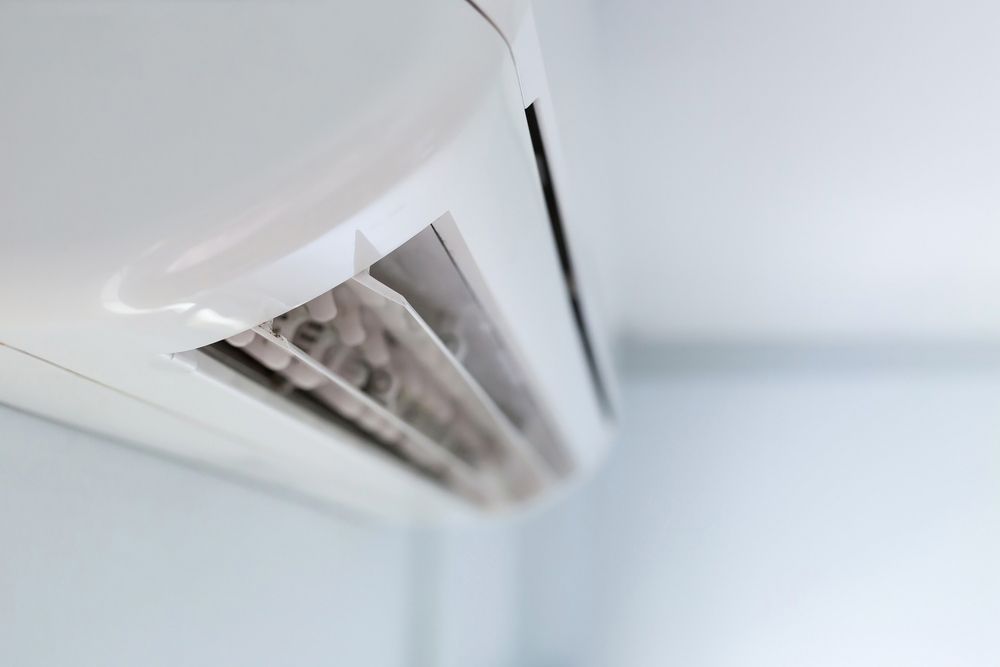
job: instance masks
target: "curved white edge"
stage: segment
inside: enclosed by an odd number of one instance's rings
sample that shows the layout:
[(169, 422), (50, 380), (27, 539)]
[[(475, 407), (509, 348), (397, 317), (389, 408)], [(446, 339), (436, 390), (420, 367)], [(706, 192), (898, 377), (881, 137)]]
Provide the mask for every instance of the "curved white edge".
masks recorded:
[[(20, 287), (4, 293), (4, 328), (88, 327), (132, 337), (156, 351), (197, 347), (294, 306), (315, 282), (338, 283), (353, 274), (353, 241), (372, 204), (453, 142), (484, 99), (507, 57), (501, 43), (472, 7), (456, 0), (372, 0), (361, 3), (148, 3), (5, 3), (0, 6), (0, 78), (7, 103), (0, 105), (0, 195), (8, 228), (0, 281)], [(289, 281), (288, 266), (311, 266), (306, 274)]]
[[(440, 216), (449, 214), (462, 239), (466, 272), (552, 415), (583, 474), (593, 469), (605, 451), (609, 430), (594, 397), (578, 341), (552, 241), (523, 114), (523, 92), (504, 40), (470, 5), (452, 0), (375, 0), (369, 3), (247, 4), (236, 23), (225, 5), (121, 3), (9, 5), (0, 6), (0, 80), (13, 103), (0, 108), (0, 193), (13, 226), (0, 268), (4, 310), (0, 341), (189, 424), (185, 431), (96, 410), (95, 417), (7, 377), (0, 380), (5, 402), (253, 477), (263, 469), (267, 479), (354, 506), (410, 516), (407, 486), (388, 473), (356, 488), (350, 482), (357, 459), (307, 482), (296, 471), (326, 450), (351, 458), (346, 436), (291, 423), (227, 387), (206, 382), (167, 358), (254, 326), (312, 298), (358, 272), (360, 258), (383, 256)], [(460, 513), (451, 503), (427, 500), (442, 517)], [(287, 438), (289, 428), (302, 448), (267, 448)]]
[[(296, 425), (283, 433), (272, 426), (265, 434), (272, 441), (245, 441), (214, 427), (99, 383), (12, 348), (0, 344), (0, 403), (115, 439), (141, 450), (165, 454), (214, 473), (221, 473), (261, 484), (268, 493), (283, 491), (292, 499), (310, 499), (331, 510), (348, 510), (383, 520), (462, 523), (479, 515), (471, 507), (398, 466), (392, 465), (359, 445), (354, 447), (331, 447), (327, 436), (310, 432), (312, 425)], [(267, 446), (283, 448), (279, 457), (267, 452)]]

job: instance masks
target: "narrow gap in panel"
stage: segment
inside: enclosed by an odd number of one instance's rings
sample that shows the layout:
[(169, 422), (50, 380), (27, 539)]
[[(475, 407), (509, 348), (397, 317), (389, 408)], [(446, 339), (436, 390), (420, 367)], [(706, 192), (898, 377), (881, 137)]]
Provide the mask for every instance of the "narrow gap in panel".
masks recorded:
[(526, 119), (538, 169), (539, 176), (552, 231), (577, 330), (578, 330), (593, 384), (601, 406), (606, 415), (613, 416), (613, 411), (597, 360), (583, 311), (573, 263), (565, 233), (555, 190), (536, 112), (533, 103), (525, 109)]

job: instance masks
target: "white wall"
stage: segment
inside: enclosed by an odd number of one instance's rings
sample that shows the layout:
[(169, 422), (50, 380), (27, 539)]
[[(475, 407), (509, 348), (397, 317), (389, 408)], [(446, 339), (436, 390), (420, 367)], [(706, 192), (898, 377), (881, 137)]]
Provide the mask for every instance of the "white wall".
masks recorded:
[(323, 665), (332, 664), (384, 666), (415, 664), (410, 621), (414, 607), (410, 533), (400, 529), (367, 525), (356, 519), (332, 516), (111, 443), (0, 407), (0, 665)]
[(446, 530), (412, 529), (332, 512), (278, 496), (267, 490), (218, 477), (91, 435), (0, 406), (0, 665), (170, 665), (311, 665), (500, 667), (516, 664), (520, 643), (518, 522), (508, 521)]
[(529, 530), (533, 577), (540, 584), (525, 601), (530, 614), (546, 623), (529, 638), (530, 665), (672, 665), (724, 667), (823, 665), (995, 665), (1000, 656), (1000, 367), (971, 360), (889, 368), (812, 359), (773, 370), (770, 362), (731, 367), (690, 368), (682, 354), (675, 367), (641, 373), (626, 384), (626, 414), (620, 447), (608, 466), (581, 496), (543, 516)]
[(522, 631), (519, 620), (523, 591), (521, 580), (522, 557), (519, 542), (519, 521), (499, 520), (485, 524), (425, 532), (421, 539), (421, 551), (415, 566), (415, 580), (424, 582), (421, 607), (411, 620), (428, 643), (426, 665), (436, 667), (507, 667), (518, 664)]
[[(599, 87), (607, 109), (612, 186), (619, 188), (613, 215), (605, 224), (614, 228), (618, 240), (603, 251), (620, 255), (617, 287), (626, 329), (643, 338), (786, 339), (996, 337), (1000, 332), (1000, 263), (996, 262), (1000, 233), (995, 214), (1000, 206), (1000, 41), (1000, 3), (978, 0), (618, 0), (599, 3), (599, 44), (606, 71), (580, 70), (577, 75)], [(575, 46), (553, 29), (548, 52)]]

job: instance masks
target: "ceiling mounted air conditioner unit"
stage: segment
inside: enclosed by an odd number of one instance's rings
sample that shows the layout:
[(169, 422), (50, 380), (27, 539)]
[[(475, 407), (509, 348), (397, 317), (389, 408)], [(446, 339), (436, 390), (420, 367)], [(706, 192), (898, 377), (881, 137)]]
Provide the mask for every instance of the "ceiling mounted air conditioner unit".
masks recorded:
[(416, 3), (380, 0), (359, 5), (315, 4), (241, 7), (238, 26), (220, 5), (20, 6), (2, 8), (5, 43), (23, 57), (0, 63), (5, 88), (17, 103), (0, 110), (7, 165), (6, 213), (15, 226), (2, 269), (6, 316), (0, 327), (0, 400), (291, 493), (387, 516), (433, 518), (495, 511), (522, 504), (586, 474), (602, 456), (613, 419), (605, 356), (571, 252), (546, 90), (529, 10), (489, 17), (462, 0)]

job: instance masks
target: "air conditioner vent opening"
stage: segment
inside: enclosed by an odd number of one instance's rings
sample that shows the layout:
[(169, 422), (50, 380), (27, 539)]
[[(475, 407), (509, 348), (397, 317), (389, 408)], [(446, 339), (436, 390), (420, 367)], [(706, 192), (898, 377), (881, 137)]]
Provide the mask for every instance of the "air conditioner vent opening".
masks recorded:
[(499, 507), (534, 496), (550, 482), (566, 473), (565, 458), (527, 382), (431, 225), (363, 273), (268, 322), (200, 350), (267, 390), (269, 394), (293, 403), (362, 438), (370, 446), (387, 453), (414, 472), (484, 507)]

